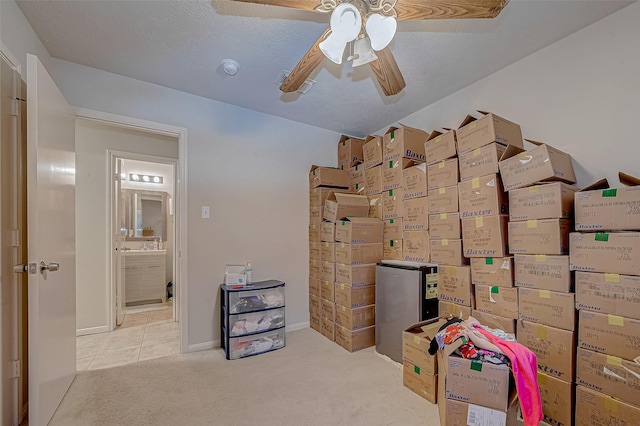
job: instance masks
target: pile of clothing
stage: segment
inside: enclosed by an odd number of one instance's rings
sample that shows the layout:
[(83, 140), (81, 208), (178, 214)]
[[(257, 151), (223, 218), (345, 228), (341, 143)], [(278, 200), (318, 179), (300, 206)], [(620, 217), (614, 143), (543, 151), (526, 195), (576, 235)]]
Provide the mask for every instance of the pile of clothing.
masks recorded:
[(515, 336), (498, 329), (492, 329), (481, 324), (474, 317), (470, 317), (466, 320), (452, 318), (443, 325), (430, 343), (429, 353), (434, 356), (438, 350), (454, 343), (459, 346), (455, 351), (459, 356), (469, 359), (496, 364), (505, 364), (510, 367), (515, 381), (525, 426), (537, 426), (543, 418), (542, 405), (537, 379), (537, 357), (532, 351), (515, 341)]

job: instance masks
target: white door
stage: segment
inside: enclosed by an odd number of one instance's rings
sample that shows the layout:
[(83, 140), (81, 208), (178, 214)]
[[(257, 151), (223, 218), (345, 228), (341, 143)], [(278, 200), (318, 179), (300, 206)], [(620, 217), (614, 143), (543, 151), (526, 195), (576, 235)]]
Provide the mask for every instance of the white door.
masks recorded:
[(124, 297), (125, 287), (123, 270), (124, 270), (122, 263), (124, 259), (122, 255), (123, 242), (124, 238), (123, 232), (128, 232), (123, 230), (124, 218), (124, 206), (122, 202), (121, 180), (122, 166), (122, 159), (112, 156), (112, 161), (116, 163), (112, 166), (112, 171), (115, 167), (113, 195), (112, 204), (113, 208), (112, 215), (112, 229), (114, 237), (114, 245), (113, 260), (114, 268), (113, 272), (116, 282), (116, 298), (115, 302), (116, 308), (116, 326), (121, 325), (124, 319)]
[[(27, 54), (27, 137), (28, 251), (29, 273), (28, 306), (29, 413), (29, 425), (34, 426), (47, 425), (74, 378), (76, 371), (76, 293), (75, 212), (75, 122), (74, 114), (61, 93), (37, 57)], [(56, 263), (60, 268), (54, 271)]]

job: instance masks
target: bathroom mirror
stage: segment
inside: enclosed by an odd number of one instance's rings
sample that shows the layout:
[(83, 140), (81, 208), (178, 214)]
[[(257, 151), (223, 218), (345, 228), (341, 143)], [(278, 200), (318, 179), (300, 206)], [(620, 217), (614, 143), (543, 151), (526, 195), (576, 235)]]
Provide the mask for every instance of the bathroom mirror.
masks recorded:
[(146, 241), (161, 237), (165, 242), (167, 238), (168, 193), (161, 191), (122, 189), (122, 202), (124, 209), (123, 216), (124, 222), (122, 228), (125, 235), (125, 240), (130, 241)]

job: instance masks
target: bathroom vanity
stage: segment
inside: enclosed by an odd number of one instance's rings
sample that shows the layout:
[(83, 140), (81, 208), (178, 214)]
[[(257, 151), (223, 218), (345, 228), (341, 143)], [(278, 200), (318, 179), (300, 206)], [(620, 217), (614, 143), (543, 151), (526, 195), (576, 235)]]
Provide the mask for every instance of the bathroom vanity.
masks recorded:
[(159, 303), (163, 303), (167, 301), (166, 290), (166, 250), (129, 250), (123, 251), (122, 262), (122, 266), (124, 270), (125, 296), (125, 306), (133, 306), (142, 304)]

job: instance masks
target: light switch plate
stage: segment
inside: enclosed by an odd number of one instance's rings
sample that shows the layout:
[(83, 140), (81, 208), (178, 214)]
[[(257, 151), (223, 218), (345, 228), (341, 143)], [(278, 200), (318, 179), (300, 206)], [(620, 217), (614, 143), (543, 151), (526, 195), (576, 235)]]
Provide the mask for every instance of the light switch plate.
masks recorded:
[(210, 217), (210, 207), (208, 206), (202, 206), (202, 210), (201, 217), (204, 219), (209, 219)]

